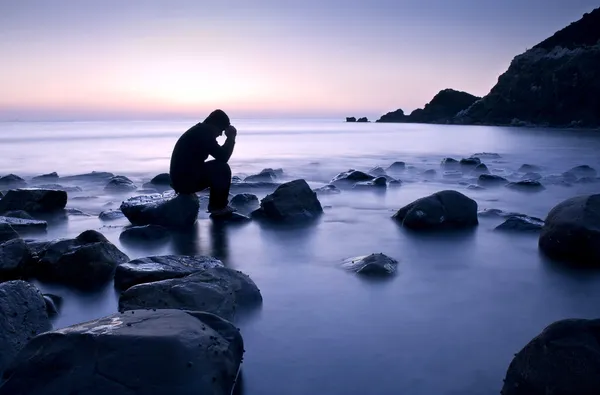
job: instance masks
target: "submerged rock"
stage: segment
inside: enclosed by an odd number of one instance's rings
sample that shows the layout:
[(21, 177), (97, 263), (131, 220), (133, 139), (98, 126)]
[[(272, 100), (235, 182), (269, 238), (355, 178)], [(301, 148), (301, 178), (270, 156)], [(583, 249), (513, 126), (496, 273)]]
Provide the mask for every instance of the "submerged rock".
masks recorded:
[(403, 172), (406, 168), (406, 166), (405, 162), (401, 161), (397, 161), (393, 163), (387, 168), (387, 171), (392, 172)]
[(14, 239), (1, 243), (0, 244), (0, 279), (15, 278), (25, 273), (27, 268), (27, 265), (31, 263), (32, 257), (32, 253), (28, 245), (21, 238), (14, 238)]
[(233, 197), (230, 201), (230, 205), (235, 208), (242, 211), (249, 212), (255, 209), (259, 206), (259, 200), (257, 196), (253, 194), (247, 193), (241, 193), (243, 194), (238, 194)]
[[(0, 284), (0, 351), (0, 378), (8, 365), (22, 348), (35, 336), (52, 328), (47, 314), (43, 297), (37, 288), (24, 281), (8, 281)], [(25, 392), (8, 392), (0, 381), (0, 394), (22, 394)], [(9, 377), (5, 373), (3, 377)]]
[(99, 215), (99, 219), (103, 221), (110, 221), (120, 219), (126, 217), (120, 209), (111, 209), (101, 212)]
[(478, 178), (477, 183), (478, 185), (486, 187), (493, 187), (505, 185), (509, 183), (509, 181), (505, 178), (497, 175), (487, 174), (481, 174)]
[(34, 219), (30, 214), (25, 211), (21, 210), (15, 210), (11, 211), (3, 212), (3, 216), (7, 217), (18, 218), (29, 220), (34, 220)]
[(0, 222), (0, 243), (3, 243), (10, 240), (14, 239), (19, 238), (19, 237), (18, 233), (14, 230), (10, 224)]
[(544, 224), (543, 220), (537, 218), (524, 216), (511, 216), (504, 222), (496, 227), (495, 230), (501, 231), (518, 232), (537, 232), (541, 230)]
[(364, 190), (365, 189), (385, 189), (387, 186), (387, 181), (386, 177), (378, 177), (370, 181), (358, 182), (353, 185), (352, 189)]
[[(112, 395), (157, 394), (184, 395), (195, 394), (231, 395), (244, 351), (243, 339), (238, 329), (230, 323), (210, 313), (175, 310), (138, 310), (109, 316), (40, 335), (27, 344), (11, 364), (0, 389), (0, 395), (19, 394), (108, 394)], [(60, 360), (60, 370), (56, 367)]]
[(63, 191), (68, 193), (72, 193), (81, 192), (83, 191), (80, 187), (76, 186), (65, 186), (58, 184), (43, 184), (39, 185), (35, 185), (37, 186), (34, 188), (53, 190)]
[(387, 175), (385, 170), (381, 167), (380, 166), (376, 166), (368, 171), (368, 175), (369, 174), (375, 177), (385, 176)]
[(26, 186), (27, 185), (26, 181), (22, 178), (18, 176), (13, 174), (9, 174), (0, 178), (0, 187), (5, 188), (21, 188)]
[(457, 169), (460, 167), (460, 162), (455, 159), (451, 158), (447, 157), (449, 158), (444, 158), (441, 162), (441, 166), (442, 168), (450, 170)]
[(422, 174), (424, 178), (428, 179), (435, 178), (437, 174), (436, 170), (432, 169), (427, 169), (429, 170), (425, 170)]
[(595, 178), (597, 175), (597, 171), (593, 168), (588, 165), (581, 165), (573, 168), (567, 171), (567, 173), (573, 174), (574, 176), (578, 178), (587, 177), (591, 177)]
[(475, 153), (472, 157), (484, 158), (493, 159), (500, 159), (501, 157), (501, 155), (497, 153), (486, 152), (483, 152), (479, 153)]
[(522, 180), (522, 181), (507, 183), (506, 187), (513, 190), (527, 192), (538, 192), (542, 191), (546, 189), (539, 181), (529, 180)]
[(59, 174), (58, 176), (57, 172), (51, 172), (53, 173), (49, 173), (33, 177), (32, 180), (33, 181), (47, 181), (58, 180), (59, 178)]
[(479, 158), (475, 157), (470, 157), (472, 158), (465, 158), (461, 159), (459, 163), (461, 168), (464, 170), (468, 170), (476, 167), (481, 164), (481, 160)]
[(490, 172), (488, 168), (485, 164), (481, 163), (480, 163), (473, 169), (472, 173), (476, 175), (486, 174), (490, 174)]
[(515, 355), (507, 370), (501, 394), (506, 395), (590, 395), (597, 394), (600, 384), (600, 320), (574, 319), (566, 319), (554, 322), (548, 326)]
[(444, 171), (443, 175), (442, 175), (444, 179), (458, 179), (463, 177), (463, 173), (460, 171)]
[(330, 184), (340, 188), (344, 187), (349, 188), (354, 187), (352, 186), (358, 182), (375, 180), (375, 177), (361, 171), (353, 170), (348, 170), (348, 171), (340, 173), (331, 180)]
[(107, 182), (116, 175), (108, 172), (100, 172), (94, 171), (90, 173), (68, 176), (64, 177), (60, 177), (60, 181), (75, 181), (96, 182)]
[(126, 290), (119, 299), (119, 311), (142, 309), (176, 309), (208, 312), (228, 320), (233, 320), (237, 311), (243, 308), (256, 306), (262, 303), (262, 296), (256, 284), (244, 273), (225, 267), (214, 267), (184, 277), (136, 285)]
[(518, 172), (526, 173), (533, 172), (538, 172), (542, 170), (540, 166), (529, 164), (523, 164), (518, 170)]
[(129, 192), (137, 189), (137, 186), (128, 178), (124, 176), (115, 176), (110, 179), (104, 188), (105, 191), (109, 192), (120, 193)]
[(477, 203), (473, 200), (457, 191), (449, 190), (445, 190), (417, 200), (399, 210), (392, 218), (401, 223), (405, 227), (416, 230), (441, 229), (463, 228), (472, 227), (478, 225), (477, 208)]
[(283, 169), (279, 169), (265, 168), (260, 173), (246, 177), (243, 182), (273, 182), (279, 178), (283, 176)]
[(358, 274), (379, 276), (380, 275), (388, 275), (393, 274), (396, 272), (398, 261), (381, 253), (376, 253), (368, 255), (352, 258), (345, 260), (342, 265), (347, 270), (352, 271)]
[(177, 228), (188, 227), (194, 224), (197, 218), (200, 205), (198, 197), (194, 194), (188, 195), (181, 194), (174, 197), (167, 197), (159, 195), (146, 195), (133, 197), (125, 201), (121, 204), (120, 209), (132, 224), (137, 225), (158, 225), (170, 228)]
[(600, 194), (573, 197), (566, 200), (554, 207), (549, 213), (547, 217), (539, 239), (539, 247), (548, 257), (575, 264), (591, 266), (600, 266)]
[(168, 229), (164, 227), (156, 225), (145, 225), (143, 226), (134, 226), (126, 229), (120, 234), (119, 239), (125, 242), (142, 242), (166, 240), (170, 237)]
[(193, 273), (211, 268), (224, 266), (221, 261), (215, 258), (206, 256), (192, 256), (166, 255), (164, 256), (155, 256), (136, 259), (118, 266), (115, 273), (115, 287), (122, 290), (126, 289), (138, 284), (164, 280), (168, 279), (184, 277)]
[(31, 188), (25, 189), (16, 189), (8, 191), (6, 195), (0, 200), (0, 213), (5, 211), (20, 210), (26, 211), (31, 213), (36, 212), (48, 212), (65, 209), (67, 201), (67, 193), (63, 191)]
[(329, 184), (324, 186), (317, 188), (312, 191), (316, 192), (319, 195), (327, 195), (340, 194), (341, 190), (334, 185)]
[(262, 182), (264, 181), (249, 182), (239, 181), (241, 182), (231, 183), (231, 191), (241, 192), (248, 191), (262, 190), (266, 191), (273, 190), (280, 186), (280, 183), (272, 182)]
[(38, 253), (39, 260), (34, 265), (32, 275), (42, 281), (59, 283), (80, 288), (94, 288), (104, 284), (111, 280), (117, 265), (126, 262), (130, 259), (100, 233), (92, 230), (88, 230), (82, 233), (74, 239), (61, 239), (48, 243), (41, 248)]
[(42, 232), (46, 231), (47, 225), (47, 221), (35, 220), (30, 220), (19, 218), (0, 216), (0, 225), (5, 224), (9, 225), (16, 231), (21, 233), (30, 232)]
[(249, 222), (252, 220), (249, 216), (236, 212), (225, 215), (216, 215), (210, 214), (209, 218), (216, 222), (223, 224), (236, 224)]
[(526, 172), (521, 178), (522, 180), (526, 180), (537, 181), (541, 180), (543, 177), (540, 173), (534, 172)]
[(260, 208), (251, 213), (253, 218), (262, 219), (278, 222), (292, 223), (297, 222), (302, 222), (316, 219), (324, 212), (316, 194), (314, 193), (304, 179), (298, 179), (281, 185), (271, 194), (262, 199), (260, 203)]

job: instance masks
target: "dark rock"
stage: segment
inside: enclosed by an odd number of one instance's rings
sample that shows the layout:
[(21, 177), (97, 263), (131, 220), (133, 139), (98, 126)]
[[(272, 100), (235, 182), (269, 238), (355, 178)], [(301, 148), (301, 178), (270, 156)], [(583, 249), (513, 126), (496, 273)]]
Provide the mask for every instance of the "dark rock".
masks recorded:
[(63, 191), (68, 193), (72, 193), (81, 192), (83, 191), (80, 187), (76, 186), (63, 186), (59, 184), (40, 184), (42, 185), (38, 185), (35, 187), (41, 189), (54, 190)]
[(17, 232), (12, 228), (10, 224), (0, 222), (0, 243), (3, 243), (10, 240), (14, 239), (19, 238), (19, 236)]
[(230, 205), (234, 207), (239, 210), (247, 211), (251, 211), (255, 209), (259, 206), (259, 200), (257, 196), (253, 194), (247, 193), (241, 193), (243, 194), (238, 194), (233, 197), (230, 201)]
[(593, 168), (587, 165), (581, 165), (573, 168), (567, 171), (567, 173), (574, 175), (576, 178), (589, 177), (595, 178), (597, 175), (597, 171)]
[(236, 224), (250, 222), (251, 218), (238, 212), (234, 212), (226, 215), (216, 215), (210, 214), (209, 218), (216, 222), (223, 224)]
[(366, 117), (360, 117), (362, 118), (358, 118), (357, 121), (358, 122), (362, 123), (366, 123), (369, 122), (368, 118)]
[(0, 200), (0, 212), (16, 210), (23, 210), (31, 213), (36, 212), (47, 212), (64, 209), (67, 202), (67, 193), (63, 191), (54, 190), (36, 189), (32, 188), (30, 189), (17, 189), (8, 191), (6, 195)]
[(175, 310), (138, 310), (114, 315), (46, 333), (35, 338), (19, 353), (8, 369), (0, 390), (0, 395), (19, 394), (31, 394), (60, 395), (66, 394), (111, 395), (158, 394), (183, 395), (198, 394), (228, 395), (232, 392), (244, 351), (243, 339), (238, 329), (230, 323), (210, 313)]
[(519, 216), (520, 214), (510, 212), (506, 212), (502, 210), (493, 208), (491, 209), (484, 209), (478, 212), (478, 216), (480, 216), (486, 218), (494, 218), (498, 217), (505, 218), (513, 216)]
[(587, 184), (596, 183), (600, 181), (600, 179), (596, 177), (581, 177), (583, 178), (579, 178), (575, 183), (580, 184)]
[(356, 122), (356, 118), (354, 117), (346, 117), (346, 122)]
[(223, 266), (222, 262), (215, 258), (204, 256), (189, 256), (167, 255), (165, 256), (155, 256), (136, 259), (124, 264), (118, 266), (115, 273), (115, 287), (123, 290), (139, 284), (164, 280), (168, 279), (184, 277), (196, 272), (212, 268)]
[(508, 183), (506, 186), (507, 188), (519, 191), (528, 192), (538, 192), (542, 191), (546, 189), (539, 181), (529, 180), (523, 180), (521, 181)]
[(60, 178), (56, 172), (52, 172), (52, 173), (45, 174), (33, 177), (32, 180), (33, 181), (45, 181), (56, 180)]
[(238, 176), (232, 176), (232, 178), (231, 182), (235, 184), (236, 183), (240, 183), (244, 181)]
[(533, 172), (538, 172), (542, 170), (540, 166), (528, 164), (523, 164), (518, 170), (518, 172), (526, 173)]
[(126, 290), (119, 299), (119, 311), (142, 309), (176, 309), (208, 312), (228, 320), (234, 320), (236, 311), (248, 307), (254, 307), (262, 303), (262, 296), (256, 284), (244, 273), (225, 267), (216, 267), (194, 273), (185, 277), (166, 280), (136, 285)]
[(117, 265), (127, 262), (129, 258), (110, 242), (100, 233), (91, 230), (81, 233), (76, 239), (60, 239), (46, 244), (38, 253), (39, 261), (34, 264), (32, 275), (42, 281), (59, 283), (81, 288), (93, 288), (102, 285), (111, 280)]
[(457, 169), (460, 167), (460, 162), (455, 159), (451, 158), (444, 158), (441, 162), (441, 166), (442, 168), (450, 170)]
[(63, 301), (61, 297), (56, 295), (50, 294), (43, 294), (44, 301), (46, 306), (46, 310), (49, 317), (51, 318), (55, 317), (59, 314), (61, 306)]
[(273, 169), (267, 168), (268, 169), (263, 169), (260, 173), (246, 177), (243, 182), (274, 182), (275, 180), (283, 175), (283, 170), (279, 169), (277, 171)]
[(26, 186), (27, 185), (26, 181), (22, 178), (18, 176), (13, 174), (9, 174), (0, 178), (0, 187), (7, 188), (21, 188)]
[(516, 232), (537, 232), (541, 230), (544, 224), (542, 220), (536, 218), (523, 216), (515, 216), (507, 218), (507, 220), (495, 228), (495, 230), (503, 231)]
[(481, 163), (474, 167), (474, 169), (472, 173), (476, 175), (486, 174), (490, 174), (488, 167), (485, 164)]
[(477, 203), (473, 200), (457, 191), (449, 190), (445, 190), (417, 200), (399, 210), (392, 218), (401, 223), (405, 227), (416, 230), (440, 229), (463, 228), (472, 227), (478, 225), (477, 210)]
[(3, 216), (7, 217), (18, 218), (29, 220), (33, 220), (34, 219), (30, 214), (25, 211), (21, 210), (15, 210), (11, 211), (3, 212)]
[(25, 273), (27, 265), (31, 263), (32, 253), (28, 245), (21, 238), (15, 238), (0, 244), (0, 279), (15, 278)]
[(252, 213), (252, 218), (263, 219), (278, 222), (292, 223), (309, 221), (317, 218), (324, 212), (316, 194), (303, 179), (298, 179), (281, 185), (271, 194), (262, 199), (260, 203), (260, 208)]
[(395, 172), (402, 172), (406, 169), (406, 165), (405, 162), (399, 161), (397, 161), (393, 163), (387, 168), (387, 171), (394, 173)]
[(120, 219), (126, 217), (120, 209), (110, 209), (112, 210), (107, 210), (100, 213), (99, 215), (99, 219), (103, 221), (110, 221)]
[(66, 213), (70, 216), (83, 216), (88, 217), (92, 215), (90, 215), (78, 209), (72, 208), (66, 208)]
[(395, 180), (390, 180), (388, 183), (388, 187), (391, 188), (400, 187), (402, 185), (402, 181), (401, 180), (397, 180), (393, 179)]
[(600, 384), (600, 320), (574, 319), (565, 319), (553, 323), (548, 326), (515, 355), (507, 370), (501, 394), (506, 395), (590, 395), (597, 394)]
[(467, 189), (472, 190), (483, 190), (487, 188), (474, 184), (469, 184), (467, 187)]
[(382, 167), (376, 166), (368, 171), (368, 175), (369, 174), (375, 177), (386, 176), (386, 172), (385, 171)]
[(566, 200), (554, 207), (549, 213), (547, 217), (539, 239), (539, 247), (548, 256), (555, 259), (575, 264), (594, 266), (600, 266), (600, 194), (573, 197)]
[(152, 178), (149, 182), (149, 184), (159, 186), (166, 186), (170, 187), (171, 183), (171, 178), (169, 173), (162, 173)]
[(241, 182), (231, 183), (231, 191), (241, 192), (246, 191), (253, 190), (251, 191), (258, 190), (274, 190), (282, 184), (274, 182), (265, 182), (261, 181), (253, 182), (245, 182)]
[(522, 176), (521, 179), (524, 180), (538, 181), (542, 179), (543, 178), (541, 174), (534, 172), (528, 172)]
[(366, 256), (362, 256), (348, 259), (343, 262), (343, 267), (348, 270), (352, 271), (359, 274), (379, 276), (377, 275), (388, 275), (393, 274), (396, 272), (398, 261), (381, 253), (375, 253)]
[(472, 158), (465, 158), (461, 159), (459, 163), (462, 170), (463, 169), (472, 169), (476, 167), (481, 164), (481, 160), (480, 159), (475, 157), (470, 157)]
[(568, 171), (563, 173), (562, 173), (561, 177), (562, 175), (563, 180), (569, 183), (573, 183), (577, 181), (578, 177), (573, 173)]
[(431, 178), (435, 178), (437, 174), (436, 170), (432, 169), (427, 169), (429, 170), (425, 170), (422, 175), (426, 178), (431, 179)]
[(155, 225), (145, 225), (143, 226), (136, 226), (125, 229), (120, 235), (119, 239), (124, 242), (139, 242), (158, 241), (168, 239), (170, 236), (168, 229), (161, 226)]
[(572, 185), (572, 183), (576, 181), (576, 180), (565, 178), (564, 175), (560, 175), (552, 174), (554, 175), (550, 175), (543, 177), (542, 181), (546, 184), (554, 185), (567, 186), (567, 187)]
[(94, 171), (90, 173), (68, 176), (64, 177), (60, 177), (60, 181), (67, 181), (71, 182), (74, 181), (97, 182), (107, 182), (116, 175), (108, 172), (100, 172)]
[(35, 220), (29, 220), (18, 218), (0, 216), (0, 225), (5, 224), (9, 225), (16, 231), (20, 233), (31, 232), (35, 232), (46, 231), (47, 225), (47, 221)]
[[(0, 284), (0, 351), (0, 377), (11, 361), (30, 339), (39, 334), (51, 329), (51, 324), (45, 309), (45, 303), (42, 295), (36, 287), (24, 281), (8, 281)], [(0, 382), (0, 394), (10, 394), (3, 387)], [(15, 394), (23, 394), (23, 392), (11, 392)]]
[(400, 109), (390, 112), (389, 112), (380, 117), (376, 122), (387, 122), (396, 123), (407, 122), (407, 117), (402, 109)]
[(121, 204), (120, 209), (132, 224), (137, 225), (147, 225), (151, 224), (163, 226), (170, 228), (179, 228), (192, 226), (196, 221), (200, 205), (198, 197), (194, 194), (188, 195), (181, 194), (174, 197), (167, 197), (159, 195), (146, 195), (133, 197), (125, 201)]
[(370, 181), (368, 181), (358, 182), (354, 184), (353, 189), (366, 189), (381, 188), (385, 189), (387, 186), (387, 179), (384, 177), (378, 177)]
[(481, 174), (478, 178), (477, 182), (479, 186), (489, 187), (500, 186), (508, 184), (508, 180), (503, 177), (497, 175), (485, 174)]
[(329, 184), (324, 186), (314, 189), (314, 193), (315, 192), (319, 195), (325, 195), (340, 194), (341, 190), (334, 185)]
[(115, 176), (110, 179), (106, 185), (104, 189), (105, 191), (118, 193), (125, 192), (129, 192), (138, 188), (131, 180), (126, 177), (122, 176)]
[(348, 170), (347, 172), (343, 172), (334, 177), (330, 183), (340, 188), (342, 187), (351, 188), (355, 183), (363, 181), (372, 181), (375, 177), (360, 171), (354, 170)]

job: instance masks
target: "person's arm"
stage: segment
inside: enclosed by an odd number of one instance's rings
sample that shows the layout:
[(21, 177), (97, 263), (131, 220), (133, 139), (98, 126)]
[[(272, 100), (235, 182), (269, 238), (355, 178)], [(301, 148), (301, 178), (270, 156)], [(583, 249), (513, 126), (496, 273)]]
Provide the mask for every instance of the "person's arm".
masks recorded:
[(225, 142), (221, 147), (215, 138), (214, 140), (211, 139), (208, 152), (215, 160), (224, 162), (228, 162), (233, 152), (235, 144), (235, 136), (228, 136)]

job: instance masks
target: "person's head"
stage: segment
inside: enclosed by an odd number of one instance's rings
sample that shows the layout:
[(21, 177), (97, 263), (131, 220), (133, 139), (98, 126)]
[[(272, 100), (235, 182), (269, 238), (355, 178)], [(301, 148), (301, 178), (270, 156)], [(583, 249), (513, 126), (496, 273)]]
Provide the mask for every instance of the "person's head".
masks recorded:
[(230, 126), (230, 120), (228, 116), (224, 111), (218, 109), (210, 113), (208, 117), (202, 122), (211, 126), (215, 129), (215, 136), (221, 136), (226, 128)]

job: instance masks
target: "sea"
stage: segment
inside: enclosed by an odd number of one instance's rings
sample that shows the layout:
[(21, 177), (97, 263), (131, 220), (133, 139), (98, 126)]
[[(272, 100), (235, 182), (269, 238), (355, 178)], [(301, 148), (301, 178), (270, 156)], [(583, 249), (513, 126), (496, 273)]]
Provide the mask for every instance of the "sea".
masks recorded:
[[(459, 178), (445, 178), (439, 164), (444, 157), (459, 159), (477, 154), (492, 172), (512, 180), (520, 179), (519, 167), (525, 163), (539, 166), (541, 176), (558, 175), (577, 165), (588, 165), (600, 171), (600, 131), (505, 127), (408, 124), (349, 123), (336, 119), (234, 119), (238, 132), (236, 147), (230, 163), (234, 174), (243, 177), (267, 168), (283, 168), (284, 180), (305, 179), (313, 188), (325, 185), (338, 173), (352, 169), (367, 171), (379, 165), (385, 169), (395, 161), (406, 162), (406, 172), (395, 175), (403, 184), (384, 192), (350, 191), (319, 197), (325, 211), (320, 221), (309, 226), (285, 229), (266, 227), (254, 222), (230, 227), (216, 226), (202, 210), (196, 227), (187, 238), (143, 245), (123, 244), (118, 237), (129, 221), (122, 219), (105, 223), (97, 217), (101, 211), (117, 208), (121, 201), (139, 193), (114, 194), (104, 191), (102, 186), (80, 183), (81, 191), (69, 192), (68, 206), (83, 213), (51, 221), (42, 239), (74, 237), (86, 229), (97, 229), (131, 258), (165, 254), (210, 255), (251, 276), (263, 295), (262, 307), (234, 323), (240, 327), (246, 350), (236, 393), (249, 395), (366, 394), (457, 395), (488, 395), (499, 394), (508, 365), (516, 352), (553, 321), (566, 318), (599, 318), (600, 272), (573, 269), (546, 259), (539, 251), (537, 232), (507, 233), (493, 230), (504, 218), (483, 216), (474, 231), (418, 234), (404, 229), (390, 218), (398, 209), (415, 200), (441, 190), (454, 189), (476, 200), (479, 210), (498, 209), (544, 219), (551, 208), (565, 199), (583, 194), (600, 193), (600, 179), (585, 183), (549, 184), (541, 192), (525, 193), (505, 188), (469, 189), (476, 180), (469, 173)], [(82, 122), (0, 122), (0, 176), (12, 173), (29, 180), (33, 176), (56, 171), (61, 177), (103, 170), (128, 177), (140, 187), (158, 173), (168, 172), (170, 154), (178, 136), (195, 124), (193, 120), (170, 121)], [(64, 297), (60, 315), (52, 322), (57, 329), (117, 312), (118, 295), (110, 284), (103, 290), (88, 294), (55, 285), (36, 283), (44, 291)], [(381, 252), (399, 261), (397, 273), (385, 281), (364, 278), (341, 268), (344, 259)], [(427, 169), (437, 170), (433, 179), (422, 176)], [(260, 199), (270, 191), (255, 191)]]

